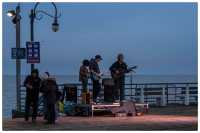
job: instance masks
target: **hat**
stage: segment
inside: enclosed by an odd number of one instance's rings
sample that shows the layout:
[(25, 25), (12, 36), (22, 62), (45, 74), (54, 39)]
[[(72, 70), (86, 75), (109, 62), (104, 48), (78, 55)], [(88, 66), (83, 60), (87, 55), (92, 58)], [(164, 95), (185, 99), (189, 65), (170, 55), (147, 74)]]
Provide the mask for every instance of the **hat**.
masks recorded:
[(97, 55), (96, 54), (95, 59), (99, 59), (102, 60), (102, 59), (101, 55)]

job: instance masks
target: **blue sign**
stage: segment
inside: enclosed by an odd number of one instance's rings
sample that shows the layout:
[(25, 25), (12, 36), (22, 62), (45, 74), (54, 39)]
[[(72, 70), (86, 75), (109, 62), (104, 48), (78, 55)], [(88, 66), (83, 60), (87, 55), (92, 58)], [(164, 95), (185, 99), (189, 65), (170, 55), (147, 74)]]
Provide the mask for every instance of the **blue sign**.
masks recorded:
[(12, 59), (25, 59), (26, 57), (26, 48), (13, 48), (11, 49), (11, 53), (12, 55), (11, 54)]
[(27, 63), (31, 63), (32, 64), (36, 63), (40, 63), (40, 43), (38, 42), (26, 42), (27, 56)]

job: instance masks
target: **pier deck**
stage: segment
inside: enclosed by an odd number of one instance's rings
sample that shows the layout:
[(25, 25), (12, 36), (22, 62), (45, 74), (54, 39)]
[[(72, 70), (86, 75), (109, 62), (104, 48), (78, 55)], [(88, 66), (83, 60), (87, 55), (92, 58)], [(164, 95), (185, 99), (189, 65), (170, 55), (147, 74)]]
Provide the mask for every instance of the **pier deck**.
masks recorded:
[(142, 116), (132, 117), (59, 117), (55, 125), (45, 125), (43, 120), (40, 116), (35, 124), (34, 124), (30, 122), (26, 123), (23, 118), (19, 118), (11, 120), (8, 120), (4, 119), (3, 122), (3, 130), (143, 130), (178, 130), (182, 131), (191, 130), (197, 130), (197, 125), (198, 121), (197, 114), (197, 106), (168, 106), (170, 107), (156, 108), (150, 108), (150, 110), (149, 114), (146, 114)]

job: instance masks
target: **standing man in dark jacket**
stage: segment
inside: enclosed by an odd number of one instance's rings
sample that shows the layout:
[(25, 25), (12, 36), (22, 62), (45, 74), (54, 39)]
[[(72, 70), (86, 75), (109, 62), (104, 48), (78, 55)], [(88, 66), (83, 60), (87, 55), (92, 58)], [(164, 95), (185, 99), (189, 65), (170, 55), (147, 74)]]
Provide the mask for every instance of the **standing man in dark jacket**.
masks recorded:
[(111, 75), (114, 80), (115, 84), (114, 95), (114, 100), (119, 100), (120, 97), (120, 101), (124, 100), (124, 88), (125, 78), (125, 74), (127, 70), (127, 66), (125, 62), (124, 63), (124, 58), (123, 54), (118, 54), (117, 59), (117, 61), (113, 63), (109, 69), (111, 71)]
[(31, 73), (31, 75), (27, 76), (24, 82), (24, 86), (26, 87), (26, 93), (25, 110), (25, 121), (28, 121), (29, 117), (30, 107), (31, 105), (33, 109), (32, 118), (32, 122), (35, 122), (37, 116), (38, 102), (39, 94), (39, 90), (41, 82), (41, 79), (39, 77), (39, 73), (37, 69), (34, 69)]
[(56, 102), (58, 99), (57, 94), (58, 90), (58, 86), (54, 78), (48, 77), (50, 78), (48, 78), (45, 80), (43, 80), (42, 84), (40, 89), (43, 91), (46, 101), (45, 102), (46, 110), (47, 124), (55, 124), (56, 114), (55, 106)]
[(102, 60), (102, 57), (100, 55), (96, 55), (95, 58), (96, 59), (91, 59), (89, 68), (90, 68), (91, 75), (91, 79), (93, 84), (93, 102), (97, 102), (96, 100), (99, 93), (101, 89), (100, 80), (99, 82), (101, 74), (98, 63)]

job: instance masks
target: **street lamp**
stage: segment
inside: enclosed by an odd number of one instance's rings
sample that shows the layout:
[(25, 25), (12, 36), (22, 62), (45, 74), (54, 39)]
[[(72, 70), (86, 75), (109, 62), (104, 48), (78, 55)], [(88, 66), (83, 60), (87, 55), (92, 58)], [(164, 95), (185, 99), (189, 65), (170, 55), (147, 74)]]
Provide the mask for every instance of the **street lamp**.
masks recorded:
[[(21, 18), (20, 13), (20, 5), (19, 2), (15, 10), (11, 10), (7, 12), (7, 16), (12, 17), (10, 18), (14, 18), (12, 20), (13, 24), (17, 25), (16, 26), (16, 48), (19, 49), (20, 47), (20, 22)], [(20, 93), (21, 75), (20, 77), (21, 73), (21, 62), (19, 58), (17, 56), (16, 61), (16, 105), (17, 111), (21, 111)]]
[(13, 24), (16, 24), (18, 20), (19, 22), (21, 18), (22, 17), (18, 14), (17, 14), (15, 10), (10, 10), (7, 12), (7, 16), (13, 18), (12, 20)]
[(59, 23), (58, 25), (57, 20), (54, 20), (53, 24), (52, 25), (52, 29), (55, 33), (56, 32), (59, 30)]
[[(30, 30), (31, 28), (30, 32), (31, 30), (30, 39), (32, 43), (34, 40), (34, 21), (35, 19), (40, 20), (41, 20), (43, 16), (38, 17), (37, 14), (40, 14), (38, 13), (46, 15), (54, 19), (53, 23), (52, 24), (52, 29), (55, 33), (56, 32), (59, 30), (59, 26), (58, 21), (57, 19), (61, 16), (59, 15), (58, 17), (58, 13), (57, 8), (54, 2), (51, 2), (52, 6), (53, 5), (55, 13), (56, 14), (52, 15), (42, 10), (37, 10), (37, 8), (40, 3), (41, 2), (37, 2), (34, 7), (35, 8), (31, 9), (30, 16)], [(35, 69), (34, 68), (34, 64), (31, 64), (31, 70)]]
[(7, 12), (7, 16), (10, 17), (16, 16), (15, 10), (10, 10)]

